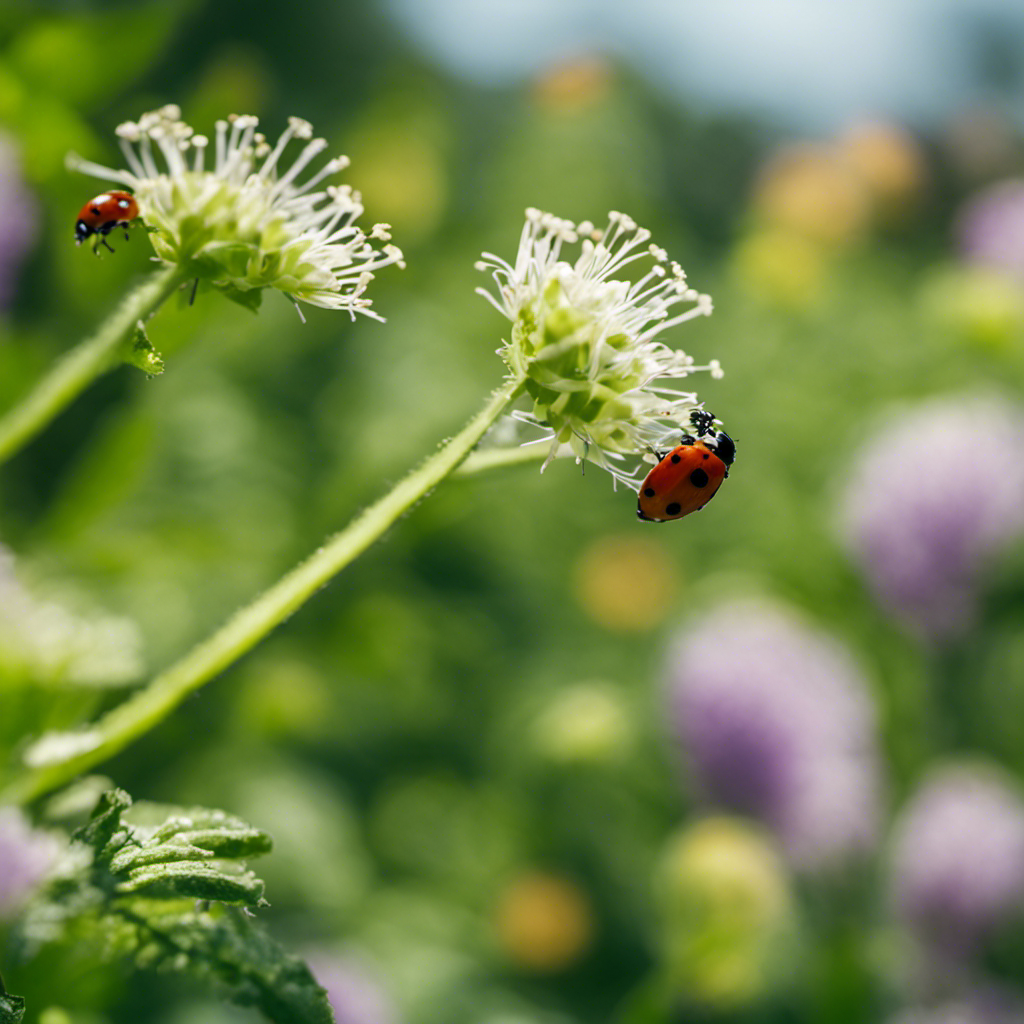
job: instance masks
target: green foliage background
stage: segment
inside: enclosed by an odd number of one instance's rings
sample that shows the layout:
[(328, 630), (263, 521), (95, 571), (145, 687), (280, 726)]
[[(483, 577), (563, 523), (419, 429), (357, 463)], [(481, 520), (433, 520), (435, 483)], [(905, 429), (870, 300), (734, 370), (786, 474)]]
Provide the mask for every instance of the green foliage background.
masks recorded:
[[(483, 249), (512, 257), (527, 204), (582, 220), (621, 208), (649, 227), (717, 309), (666, 340), (727, 371), (696, 386), (739, 444), (735, 472), (706, 514), (658, 529), (635, 523), (632, 496), (563, 461), (539, 475), (534, 464), (450, 481), (257, 649), (102, 771), (138, 799), (225, 808), (273, 835), (276, 849), (260, 866), (272, 907), (260, 917), (290, 949), (352, 951), (376, 965), (404, 1020), (421, 1024), (669, 1019), (647, 989), (660, 961), (661, 926), (654, 876), (670, 836), (691, 817), (662, 713), (667, 639), (712, 600), (758, 591), (792, 602), (852, 647), (877, 690), (893, 807), (946, 746), (929, 722), (934, 672), (960, 672), (976, 703), (969, 747), (1024, 772), (1024, 669), (1018, 630), (1023, 610), (1019, 559), (1004, 564), (980, 631), (940, 666), (874, 604), (836, 542), (836, 497), (857, 442), (896, 403), (939, 393), (995, 389), (1015, 396), (1024, 384), (1024, 333), (1019, 317), (979, 330), (987, 310), (938, 316), (927, 286), (950, 262), (951, 214), (970, 188), (933, 152), (931, 181), (910, 224), (822, 256), (816, 285), (793, 300), (745, 275), (736, 251), (754, 225), (749, 200), (757, 166), (785, 135), (776, 125), (692, 111), (623, 69), (608, 66), (588, 95), (555, 98), (540, 83), (501, 91), (466, 86), (416, 56), (370, 4), (217, 5), (191, 1), (128, 5), (0, 5), (0, 125), (16, 141), (42, 227), (0, 331), (0, 409), (10, 404), (150, 267), (142, 234), (101, 260), (71, 244), (75, 214), (97, 185), (62, 168), (68, 149), (116, 166), (115, 125), (168, 101), (201, 130), (230, 111), (258, 113), (269, 135), (298, 113), (354, 160), (345, 178), (363, 190), (369, 219), (390, 221), (409, 264), (374, 281), (373, 298), (387, 325), (311, 310), (302, 326), (288, 302), (269, 295), (257, 317), (209, 292), (164, 308), (148, 330), (168, 369), (153, 381), (128, 366), (103, 379), (0, 472), (0, 536), (31, 586), (72, 586), (80, 603), (133, 618), (143, 631), (146, 677), (167, 664), (318, 544), (460, 426), (502, 376), (495, 350), (507, 325), (475, 294), (474, 260)], [(180, 976), (128, 971), (87, 937), (24, 962), (2, 960), (6, 988), (28, 999), (27, 1022), (252, 1020), (212, 1002), (209, 990)], [(841, 898), (825, 924), (806, 908), (801, 976), (737, 1007), (692, 1009), (688, 1020), (871, 1022), (896, 1001), (873, 969), (885, 893), (873, 873), (854, 912)], [(513, 880), (541, 872), (563, 879), (589, 910), (588, 937), (566, 964), (532, 965), (503, 943), (498, 906)], [(122, 694), (1, 678), (2, 740), (12, 754), (23, 733), (74, 724), (116, 702)], [(620, 711), (614, 742), (578, 757), (546, 741), (537, 717), (571, 687), (597, 681)], [(661, 597), (641, 620), (603, 603), (589, 568), (625, 545), (625, 564), (605, 587), (633, 586), (643, 607), (647, 572)]]

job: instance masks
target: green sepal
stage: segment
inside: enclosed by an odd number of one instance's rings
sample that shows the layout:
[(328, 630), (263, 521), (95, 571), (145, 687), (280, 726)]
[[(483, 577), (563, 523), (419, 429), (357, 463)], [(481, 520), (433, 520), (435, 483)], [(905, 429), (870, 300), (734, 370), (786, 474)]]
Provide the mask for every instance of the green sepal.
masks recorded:
[(125, 361), (137, 367), (151, 377), (161, 374), (164, 370), (164, 362), (162, 357), (155, 349), (147, 336), (143, 322), (139, 320), (136, 325), (130, 341)]
[(243, 290), (233, 286), (219, 285), (219, 289), (228, 299), (241, 305), (255, 313), (259, 310), (262, 300), (262, 288)]

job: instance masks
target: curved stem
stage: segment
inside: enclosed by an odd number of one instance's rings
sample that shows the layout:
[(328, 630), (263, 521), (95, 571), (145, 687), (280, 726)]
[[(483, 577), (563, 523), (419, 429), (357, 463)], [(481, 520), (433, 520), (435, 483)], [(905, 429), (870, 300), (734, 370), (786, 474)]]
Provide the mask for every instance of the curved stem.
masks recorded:
[(155, 726), (189, 695), (239, 659), (386, 532), (397, 519), (415, 505), (464, 460), (478, 441), (519, 392), (523, 381), (514, 377), (493, 393), (484, 407), (462, 430), (351, 523), (198, 646), (123, 703), (82, 732), (52, 735), (43, 739), (50, 749), (63, 751), (59, 758), (37, 765), (0, 792), (0, 802), (25, 803), (65, 783), (80, 772), (108, 759)]
[(186, 279), (178, 268), (170, 268), (154, 274), (131, 291), (97, 331), (63, 356), (20, 403), (7, 412), (0, 421), (0, 462), (4, 461), (19, 450), (61, 412), (93, 381), (118, 363), (122, 354), (118, 351), (127, 344), (140, 320), (147, 320)]

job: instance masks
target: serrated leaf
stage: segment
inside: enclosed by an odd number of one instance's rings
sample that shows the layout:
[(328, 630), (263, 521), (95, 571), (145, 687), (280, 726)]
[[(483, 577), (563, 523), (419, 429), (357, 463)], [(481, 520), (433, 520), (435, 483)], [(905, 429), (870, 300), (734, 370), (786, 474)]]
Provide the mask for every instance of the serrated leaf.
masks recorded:
[[(71, 839), (93, 847), (96, 857), (109, 859), (127, 840), (129, 836), (128, 830), (122, 826), (121, 816), (132, 804), (131, 798), (124, 790), (114, 789), (105, 793), (100, 797), (88, 823), (73, 833)], [(108, 849), (112, 844), (114, 849)]]
[(191, 972), (216, 983), (233, 1002), (257, 1008), (276, 1024), (333, 1024), (334, 1019), (326, 993), (300, 958), (285, 951), (252, 919), (237, 912), (226, 911), (220, 915), (197, 913), (177, 917), (167, 925), (159, 921), (154, 922), (160, 938), (174, 947), (187, 950)]
[(25, 1011), (25, 1002), (24, 998), (5, 993), (0, 995), (0, 1024), (21, 1024)]
[(7, 992), (1, 977), (0, 980), (0, 1024), (20, 1024), (25, 1011), (25, 1001), (23, 997), (15, 996)]
[[(33, 923), (29, 942), (39, 944), (91, 929), (96, 946), (108, 957), (129, 957), (139, 967), (185, 972), (216, 984), (230, 1001), (257, 1008), (275, 1024), (331, 1024), (333, 1018), (327, 996), (303, 961), (279, 947), (244, 908), (264, 906), (264, 884), (239, 858), (269, 851), (272, 842), (267, 834), (224, 812), (202, 809), (173, 809), (172, 817), (161, 820), (169, 809), (143, 802), (135, 807), (125, 792), (113, 789), (100, 797), (89, 822), (74, 834), (82, 863), (78, 870), (54, 881), (26, 920)], [(196, 901), (214, 906), (197, 910)]]
[[(195, 830), (246, 830), (252, 827), (243, 820), (219, 810), (203, 808), (178, 809), (154, 830), (153, 835), (154, 840), (163, 840), (177, 834)], [(136, 807), (146, 806), (141, 804)]]
[(110, 861), (110, 871), (116, 875), (126, 874), (134, 868), (173, 861), (193, 861), (211, 859), (216, 855), (210, 850), (180, 842), (173, 842), (150, 847), (126, 847), (119, 851)]
[(220, 830), (213, 829), (197, 830), (180, 833), (179, 837), (193, 846), (202, 848), (222, 858), (244, 858), (262, 855), (270, 852), (273, 844), (271, 838), (267, 833), (255, 828)]
[(152, 898), (171, 899), (189, 898), (252, 906), (266, 905), (263, 899), (264, 883), (251, 872), (231, 874), (204, 863), (185, 861), (178, 861), (160, 864), (146, 865), (131, 872), (126, 880), (117, 885), (118, 893), (132, 893)]

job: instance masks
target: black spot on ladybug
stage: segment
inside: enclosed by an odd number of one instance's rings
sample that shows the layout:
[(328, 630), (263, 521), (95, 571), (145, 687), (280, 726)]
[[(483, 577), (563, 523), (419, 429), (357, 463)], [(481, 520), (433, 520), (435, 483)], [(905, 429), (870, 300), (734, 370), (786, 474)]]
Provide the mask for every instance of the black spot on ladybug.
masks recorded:
[(679, 463), (681, 460), (681, 456), (677, 455), (672, 455), (671, 458), (672, 463)]
[(101, 214), (101, 210), (99, 206), (94, 205), (90, 207), (90, 211), (97, 216)]
[(708, 453), (704, 453), (702, 457), (705, 461), (706, 460), (709, 458), (709, 454)]
[(656, 493), (655, 488), (649, 487), (644, 490), (644, 495), (647, 497), (654, 497)]
[(673, 502), (666, 506), (665, 513), (670, 516), (676, 516), (681, 510), (681, 504)]
[(690, 475), (689, 480), (695, 487), (702, 488), (708, 484), (709, 480), (708, 474), (701, 468), (696, 468)]

